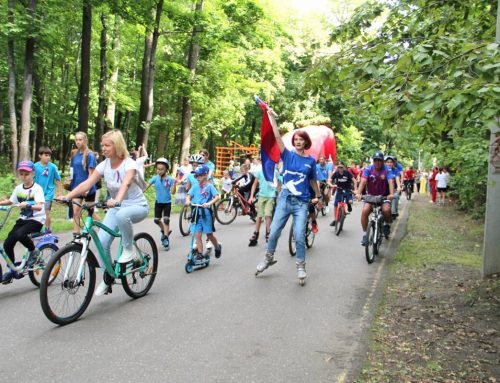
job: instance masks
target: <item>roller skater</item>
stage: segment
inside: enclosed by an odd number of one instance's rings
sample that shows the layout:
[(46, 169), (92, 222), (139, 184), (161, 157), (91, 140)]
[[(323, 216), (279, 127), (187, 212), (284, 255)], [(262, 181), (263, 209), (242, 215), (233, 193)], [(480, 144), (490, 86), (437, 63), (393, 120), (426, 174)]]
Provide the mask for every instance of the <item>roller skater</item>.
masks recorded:
[[(293, 150), (286, 149), (277, 125), (274, 111), (257, 98), (258, 105), (264, 110), (263, 120), (269, 119), (275, 141), (283, 163), (283, 185), (277, 200), (276, 210), (271, 224), (269, 240), (267, 246), (265, 258), (257, 265), (256, 276), (277, 262), (274, 257), (278, 239), (290, 216), (293, 216), (293, 230), (296, 241), (296, 258), (299, 281), (302, 286), (305, 280), (305, 245), (306, 223), (308, 216), (308, 206), (310, 199), (313, 204), (318, 203), (321, 195), (316, 178), (316, 160), (304, 152), (311, 147), (312, 142), (306, 131), (296, 130), (292, 137)], [(270, 167), (263, 163), (266, 180), (273, 180), (273, 169), (268, 171)], [(274, 144), (269, 142), (262, 142), (263, 148)], [(314, 192), (312, 196), (310, 189)]]

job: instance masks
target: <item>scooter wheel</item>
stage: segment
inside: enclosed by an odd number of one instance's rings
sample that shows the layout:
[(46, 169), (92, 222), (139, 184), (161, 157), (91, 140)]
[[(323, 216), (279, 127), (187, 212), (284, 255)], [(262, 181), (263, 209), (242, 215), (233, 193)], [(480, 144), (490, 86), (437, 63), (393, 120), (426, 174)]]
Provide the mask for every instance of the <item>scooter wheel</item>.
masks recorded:
[(305, 279), (299, 279), (299, 284), (300, 286), (304, 286), (305, 284)]
[(185, 271), (188, 273), (191, 273), (193, 271), (193, 267), (191, 263), (187, 262), (189, 263), (186, 263), (185, 267)]

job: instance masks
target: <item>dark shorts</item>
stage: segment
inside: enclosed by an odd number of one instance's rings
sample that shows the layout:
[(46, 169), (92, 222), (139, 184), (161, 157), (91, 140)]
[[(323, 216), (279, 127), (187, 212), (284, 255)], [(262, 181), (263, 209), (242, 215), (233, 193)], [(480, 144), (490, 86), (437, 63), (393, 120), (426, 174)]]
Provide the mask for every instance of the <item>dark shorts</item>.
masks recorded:
[(443, 188), (439, 188), (438, 186), (437, 191), (440, 192), (446, 192), (448, 191), (448, 187)]
[(171, 209), (171, 203), (163, 203), (155, 202), (154, 213), (154, 218), (170, 217)]
[(74, 198), (76, 199), (82, 199), (86, 202), (95, 202), (96, 194), (94, 193), (92, 194), (88, 194), (84, 196), (80, 196)]

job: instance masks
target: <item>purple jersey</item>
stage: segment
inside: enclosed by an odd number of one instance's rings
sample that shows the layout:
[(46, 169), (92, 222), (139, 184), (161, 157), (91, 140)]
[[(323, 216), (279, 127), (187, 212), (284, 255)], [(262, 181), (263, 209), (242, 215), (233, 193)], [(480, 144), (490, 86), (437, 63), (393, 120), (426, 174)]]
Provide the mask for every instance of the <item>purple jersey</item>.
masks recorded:
[(381, 169), (377, 171), (374, 166), (375, 165), (370, 165), (363, 170), (362, 179), (366, 179), (366, 189), (368, 195), (373, 195), (377, 196), (381, 195), (385, 196), (389, 195), (389, 187), (388, 180), (395, 178), (394, 173), (388, 169), (384, 164)]

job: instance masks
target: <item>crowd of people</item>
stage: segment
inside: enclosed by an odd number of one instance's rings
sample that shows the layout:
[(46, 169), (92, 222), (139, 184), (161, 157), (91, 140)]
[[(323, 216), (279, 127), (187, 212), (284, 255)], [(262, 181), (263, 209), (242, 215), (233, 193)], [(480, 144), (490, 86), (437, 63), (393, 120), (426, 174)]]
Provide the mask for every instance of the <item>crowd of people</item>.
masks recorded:
[[(276, 263), (274, 256), (279, 238), (289, 218), (293, 217), (293, 232), (296, 243), (297, 277), (302, 280), (306, 278), (305, 259), (305, 233), (307, 220), (311, 217), (313, 234), (319, 231), (314, 205), (323, 204), (328, 215), (330, 199), (334, 196), (334, 208), (343, 200), (347, 202), (348, 212), (352, 212), (353, 194), (359, 202), (363, 194), (385, 196), (381, 211), (385, 219), (384, 236), (390, 236), (390, 224), (398, 215), (398, 201), (403, 190), (415, 190), (421, 193), (431, 192), (431, 202), (441, 205), (446, 202), (450, 175), (447, 169), (434, 167), (430, 173), (410, 167), (404, 168), (395, 156), (376, 151), (371, 158), (371, 164), (364, 162), (360, 168), (354, 161), (349, 167), (339, 160), (336, 164), (321, 154), (317, 160), (305, 153), (312, 145), (308, 133), (298, 130), (292, 137), (293, 149), (287, 149), (274, 122), (273, 131), (282, 159), (275, 167), (272, 181), (266, 179), (259, 157), (247, 158), (240, 165), (237, 159), (230, 160), (220, 179), (216, 179), (216, 169), (207, 150), (203, 149), (186, 158), (173, 169), (165, 156), (147, 164), (148, 155), (143, 147), (129, 151), (122, 134), (118, 129), (103, 134), (101, 144), (103, 157), (89, 149), (87, 135), (81, 131), (75, 134), (75, 149), (71, 152), (69, 176), (63, 182), (57, 166), (51, 162), (52, 149), (42, 145), (38, 152), (39, 162), (21, 161), (16, 169), (22, 183), (15, 188), (10, 199), (0, 201), (0, 205), (20, 204), (21, 214), (4, 245), (7, 254), (14, 263), (14, 245), (19, 241), (31, 252), (28, 262), (31, 267), (37, 262), (38, 255), (29, 234), (42, 230), (43, 225), (48, 233), (51, 229), (51, 209), (54, 200), (63, 201), (74, 200), (79, 204), (72, 204), (69, 213), (73, 218), (73, 232), (76, 237), (80, 232), (81, 202), (94, 203), (104, 183), (107, 195), (105, 204), (109, 207), (101, 221), (108, 227), (121, 233), (123, 250), (117, 262), (126, 263), (136, 259), (133, 225), (145, 219), (150, 212), (145, 193), (153, 186), (156, 195), (153, 223), (158, 226), (160, 242), (167, 251), (170, 246), (170, 217), (173, 203), (192, 206), (198, 218), (192, 225), (196, 246), (194, 257), (206, 257), (202, 236), (212, 243), (217, 259), (222, 255), (222, 245), (214, 235), (214, 205), (236, 187), (248, 203), (245, 213), (255, 219), (255, 227), (249, 239), (249, 246), (257, 246), (263, 222), (265, 227), (266, 253), (257, 266), (257, 275)], [(368, 220), (373, 205), (366, 203), (362, 207), (361, 222), (363, 233), (361, 244), (365, 246)], [(113, 237), (101, 229), (99, 237), (109, 258)], [(109, 288), (105, 277), (96, 290), (97, 295), (107, 294)], [(146, 181), (145, 168), (154, 165), (156, 174)], [(16, 274), (9, 270), (2, 278), (2, 283), (9, 283)], [(335, 226), (335, 208), (330, 226)], [(69, 192), (63, 196), (63, 188)], [(95, 218), (101, 220), (94, 210)]]

